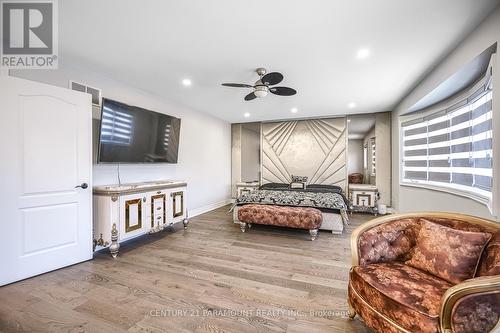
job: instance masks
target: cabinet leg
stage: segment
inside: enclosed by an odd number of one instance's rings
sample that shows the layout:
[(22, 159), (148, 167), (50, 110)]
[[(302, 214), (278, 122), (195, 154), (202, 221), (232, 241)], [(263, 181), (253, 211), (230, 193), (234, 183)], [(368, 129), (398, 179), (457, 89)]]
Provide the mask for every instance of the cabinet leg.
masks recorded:
[(111, 244), (109, 248), (111, 254), (113, 258), (116, 258), (117, 256), (119, 251), (120, 245), (118, 242), (118, 231), (116, 227), (116, 224), (113, 224), (113, 225), (111, 233)]
[(187, 218), (183, 220), (184, 230), (187, 230), (189, 222), (189, 221)]
[(247, 223), (243, 222), (240, 222), (240, 226), (241, 232), (245, 233), (244, 232), (246, 231)]

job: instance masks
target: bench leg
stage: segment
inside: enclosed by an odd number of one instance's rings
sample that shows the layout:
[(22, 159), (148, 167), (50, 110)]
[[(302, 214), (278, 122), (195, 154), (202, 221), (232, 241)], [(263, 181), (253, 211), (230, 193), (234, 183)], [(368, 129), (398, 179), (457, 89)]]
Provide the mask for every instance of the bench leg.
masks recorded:
[(243, 231), (243, 234), (246, 230), (246, 226), (248, 225), (244, 222), (240, 222), (240, 227), (242, 233)]
[(313, 230), (309, 230), (310, 236), (310, 240), (313, 241), (316, 239), (318, 233), (318, 229), (311, 229)]

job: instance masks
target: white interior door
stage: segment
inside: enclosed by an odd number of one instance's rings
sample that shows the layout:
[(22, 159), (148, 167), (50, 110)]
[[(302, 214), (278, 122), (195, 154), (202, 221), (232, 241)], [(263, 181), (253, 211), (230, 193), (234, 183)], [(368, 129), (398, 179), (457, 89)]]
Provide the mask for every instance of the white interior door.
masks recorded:
[[(91, 199), (92, 192), (91, 175), (91, 99), (89, 95), (53, 86), (16, 78), (4, 76), (0, 78), (0, 145), (1, 149), (0, 176), (0, 199), (2, 216), (0, 220), (0, 285), (6, 284), (92, 258)], [(87, 184), (87, 188), (75, 187), (84, 183)]]

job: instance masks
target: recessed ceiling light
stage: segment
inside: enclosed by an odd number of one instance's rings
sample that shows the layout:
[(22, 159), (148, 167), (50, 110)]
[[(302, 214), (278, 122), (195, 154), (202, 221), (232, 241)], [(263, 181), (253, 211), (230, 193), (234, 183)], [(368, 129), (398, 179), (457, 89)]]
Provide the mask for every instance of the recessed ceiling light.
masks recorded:
[(293, 108), (292, 107), (290, 111), (293, 113), (297, 113), (298, 112), (298, 108), (294, 107)]
[(356, 107), (356, 103), (352, 102), (351, 102), (346, 106), (351, 109)]
[(247, 118), (251, 117), (250, 116), (250, 113), (246, 112), (245, 114), (244, 112), (244, 117)]
[(370, 49), (364, 48), (357, 50), (357, 59), (364, 59), (369, 57), (371, 53)]
[(187, 79), (183, 79), (182, 82), (182, 84), (185, 86), (190, 86), (192, 85), (192, 81), (191, 80), (186, 78)]

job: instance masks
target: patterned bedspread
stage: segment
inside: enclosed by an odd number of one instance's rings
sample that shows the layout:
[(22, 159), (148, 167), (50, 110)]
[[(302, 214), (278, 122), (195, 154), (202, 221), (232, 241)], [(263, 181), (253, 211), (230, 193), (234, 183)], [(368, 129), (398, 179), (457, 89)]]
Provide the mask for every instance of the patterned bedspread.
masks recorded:
[(325, 211), (333, 211), (340, 212), (345, 223), (348, 223), (347, 206), (344, 196), (340, 193), (326, 192), (299, 191), (277, 190), (257, 190), (243, 195), (236, 199), (235, 205), (256, 204), (278, 205), (283, 206), (306, 207), (316, 208)]

